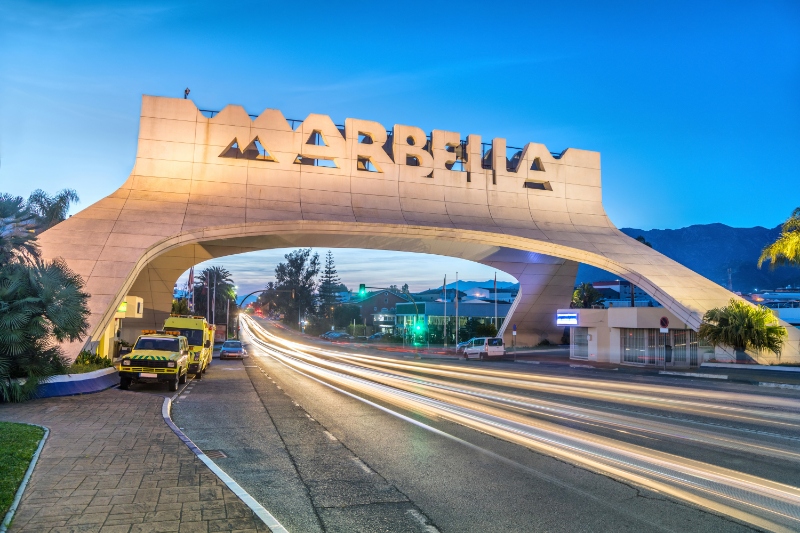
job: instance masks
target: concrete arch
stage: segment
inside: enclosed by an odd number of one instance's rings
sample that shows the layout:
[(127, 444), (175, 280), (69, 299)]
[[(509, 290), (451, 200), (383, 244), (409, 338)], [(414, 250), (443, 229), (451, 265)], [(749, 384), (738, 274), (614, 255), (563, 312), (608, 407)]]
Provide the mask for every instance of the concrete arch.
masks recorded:
[[(45, 258), (61, 257), (88, 281), (93, 339), (103, 332), (126, 293), (144, 297), (150, 326), (170, 308), (165, 297), (180, 274), (191, 265), (213, 257), (272, 247), (316, 245), (418, 251), (465, 258), (502, 269), (520, 279), (521, 291), (510, 321), (518, 324), (521, 343), (554, 333), (554, 310), (568, 305), (579, 261), (602, 268), (636, 284), (692, 328), (698, 327), (705, 310), (726, 304), (734, 294), (616, 230), (602, 207), (599, 153), (572, 149), (553, 155), (541, 144), (529, 143), (509, 159), (504, 138), (484, 146), (479, 136), (433, 130), (429, 140), (421, 129), (396, 124), (390, 133), (378, 122), (350, 119), (338, 127), (328, 116), (311, 114), (297, 126), (276, 110), (266, 110), (253, 120), (240, 106), (229, 106), (209, 119), (190, 100), (144, 97), (136, 161), (132, 174), (119, 190), (41, 235), (40, 241)], [(800, 358), (800, 333), (793, 327), (783, 360)], [(316, 133), (323, 135), (326, 147), (309, 142)], [(256, 137), (265, 154), (254, 149)]]

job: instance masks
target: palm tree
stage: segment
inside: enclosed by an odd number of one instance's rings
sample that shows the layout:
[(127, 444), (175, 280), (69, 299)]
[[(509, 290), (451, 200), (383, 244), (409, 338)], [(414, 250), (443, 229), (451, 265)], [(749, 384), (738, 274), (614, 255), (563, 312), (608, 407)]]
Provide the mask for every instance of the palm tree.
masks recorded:
[[(766, 246), (762, 251), (757, 263), (759, 270), (765, 261), (770, 261), (770, 270), (774, 270), (778, 266), (787, 265), (800, 266), (800, 207), (794, 209), (792, 213), (782, 226), (781, 230), (781, 234), (775, 242)], [(780, 358), (779, 352), (777, 357)]]
[(707, 341), (714, 346), (723, 345), (733, 347), (737, 363), (747, 362), (746, 350), (750, 348), (759, 352), (768, 351), (773, 353), (780, 359), (781, 352), (787, 333), (786, 327), (780, 326), (772, 310), (763, 306), (753, 306), (743, 301), (732, 298), (726, 307), (712, 309), (706, 312), (698, 332), (698, 337)]
[(22, 198), (0, 193), (0, 266), (15, 261), (29, 262), (38, 257), (38, 247), (35, 241), (36, 217), (26, 206)]
[(225, 316), (226, 308), (228, 299), (234, 300), (234, 305), (236, 295), (234, 282), (230, 272), (222, 266), (212, 266), (202, 270), (200, 274), (196, 279), (194, 288), (195, 294), (195, 308), (194, 312), (200, 315), (206, 315), (208, 310), (207, 300), (213, 297), (216, 303), (215, 308), (216, 318), (220, 318)]
[(599, 291), (593, 287), (592, 283), (582, 283), (574, 290), (571, 306), (574, 308), (590, 308), (594, 305), (603, 303), (605, 299)]
[(70, 204), (79, 202), (79, 198), (76, 191), (72, 189), (64, 189), (52, 196), (40, 189), (36, 189), (28, 198), (27, 207), (37, 217), (37, 229), (40, 233), (52, 227), (66, 219)]
[(758, 261), (758, 269), (767, 259), (770, 263), (770, 269), (774, 269), (776, 266), (789, 265), (800, 266), (800, 207), (794, 209), (790, 217), (782, 226), (782, 233), (774, 243), (770, 244), (763, 249)]
[[(66, 369), (66, 362), (58, 343), (66, 341), (77, 341), (84, 335), (88, 327), (87, 319), (89, 315), (87, 304), (89, 295), (83, 292), (84, 282), (80, 275), (73, 272), (60, 260), (44, 262), (36, 258), (32, 264), (15, 262), (0, 266), (0, 401), (21, 401), (34, 395), (39, 384)], [(21, 385), (17, 378), (25, 378)]]

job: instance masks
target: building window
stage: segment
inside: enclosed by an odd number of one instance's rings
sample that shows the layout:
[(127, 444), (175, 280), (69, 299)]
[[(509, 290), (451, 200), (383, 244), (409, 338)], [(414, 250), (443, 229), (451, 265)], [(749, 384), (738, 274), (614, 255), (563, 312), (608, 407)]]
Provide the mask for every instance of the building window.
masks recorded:
[(571, 344), (570, 357), (574, 359), (588, 359), (588, 328), (582, 327), (571, 327), (571, 334), (572, 340)]
[(621, 349), (623, 357), (623, 362), (641, 364), (646, 364), (647, 360), (646, 357), (645, 338), (647, 330), (643, 329), (639, 329), (621, 328)]
[(673, 362), (676, 364), (685, 364), (687, 360), (687, 339), (686, 330), (676, 330), (672, 332), (674, 345), (673, 348)]
[(377, 306), (374, 306), (373, 311), (376, 311), (374, 312), (378, 311), (378, 310)]

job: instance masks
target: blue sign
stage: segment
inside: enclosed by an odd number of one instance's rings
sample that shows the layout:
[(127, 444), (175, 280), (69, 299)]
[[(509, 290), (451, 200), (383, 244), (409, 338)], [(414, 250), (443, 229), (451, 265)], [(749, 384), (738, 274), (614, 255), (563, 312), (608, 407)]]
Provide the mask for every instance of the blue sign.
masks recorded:
[(557, 313), (557, 325), (560, 326), (578, 326), (578, 313), (574, 312), (572, 313)]

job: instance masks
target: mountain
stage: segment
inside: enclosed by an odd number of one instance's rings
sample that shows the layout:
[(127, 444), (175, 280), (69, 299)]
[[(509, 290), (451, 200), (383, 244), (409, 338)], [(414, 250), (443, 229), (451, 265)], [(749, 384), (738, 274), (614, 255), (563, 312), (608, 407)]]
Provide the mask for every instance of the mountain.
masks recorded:
[[(780, 235), (780, 226), (770, 229), (761, 227), (745, 228), (733, 228), (723, 224), (716, 224), (696, 225), (674, 230), (641, 230), (633, 228), (621, 228), (622, 232), (633, 238), (643, 236), (656, 250), (709, 279), (727, 288), (728, 284), (728, 269), (731, 268), (731, 278), (734, 291), (748, 293), (760, 289), (773, 289), (789, 286), (800, 286), (800, 267), (780, 267), (770, 271), (768, 264), (759, 270), (756, 264), (762, 249)], [(616, 275), (582, 264), (579, 269), (578, 282), (617, 279)]]

